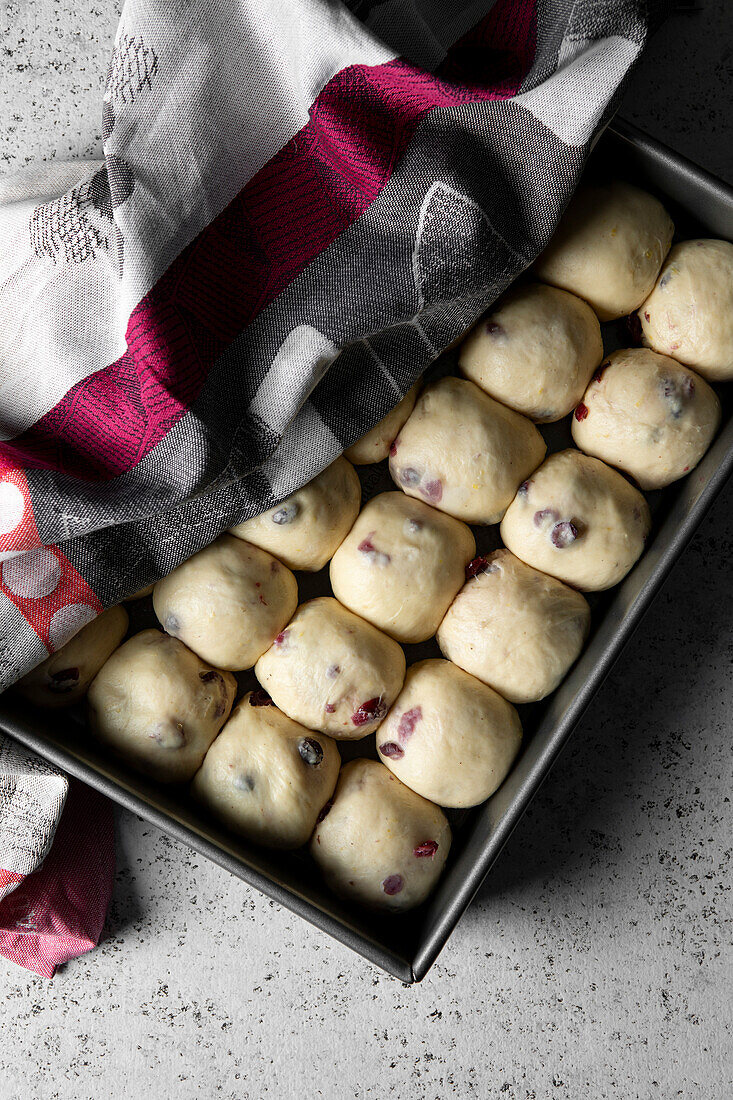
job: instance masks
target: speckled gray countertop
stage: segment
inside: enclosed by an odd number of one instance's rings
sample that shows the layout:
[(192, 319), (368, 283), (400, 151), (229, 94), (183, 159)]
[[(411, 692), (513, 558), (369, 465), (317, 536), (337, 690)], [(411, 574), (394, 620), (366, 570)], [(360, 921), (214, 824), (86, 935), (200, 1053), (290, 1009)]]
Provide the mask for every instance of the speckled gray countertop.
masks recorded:
[[(68, 965), (49, 983), (0, 960), (0, 1096), (5, 1100), (153, 1097), (373, 1097), (430, 1098), (499, 1096), (511, 1100), (683, 1097), (721, 1100), (731, 1079), (730, 728), (733, 601), (729, 565), (733, 552), (732, 485), (700, 529), (433, 970), (419, 987), (405, 988), (215, 867), (126, 812), (118, 812), (118, 878), (103, 943), (96, 951)], [(0, 168), (8, 169), (49, 156), (89, 156), (98, 150), (98, 103), (119, 4), (40, 0), (0, 5)], [(731, 27), (723, 34), (725, 0), (673, 17), (657, 36), (630, 85), (621, 114), (732, 182), (733, 144), (730, 140)]]

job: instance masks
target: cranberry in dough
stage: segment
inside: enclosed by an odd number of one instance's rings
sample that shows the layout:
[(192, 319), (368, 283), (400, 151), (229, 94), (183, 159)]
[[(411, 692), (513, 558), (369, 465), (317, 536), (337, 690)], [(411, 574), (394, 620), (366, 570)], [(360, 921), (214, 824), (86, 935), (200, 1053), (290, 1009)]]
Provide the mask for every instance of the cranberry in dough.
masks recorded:
[(236, 681), (230, 673), (211, 668), (177, 639), (151, 629), (133, 636), (112, 655), (92, 682), (87, 698), (89, 725), (97, 740), (140, 771), (161, 782), (169, 783), (189, 781), (200, 766), (206, 752), (229, 715), (236, 692)]
[(591, 609), (581, 593), (525, 564), (506, 549), (500, 549), (485, 557), (478, 557), (469, 568), (470, 578), (455, 599), (438, 630), (437, 641), (445, 657), (493, 688), (512, 703), (527, 703), (540, 700), (555, 690), (579, 655), (589, 630)]
[(502, 521), (501, 536), (508, 549), (526, 563), (584, 591), (604, 590), (619, 582), (640, 556), (651, 525), (649, 509), (643, 495), (620, 474), (597, 459), (571, 449), (552, 454), (520, 489)]
[(341, 603), (403, 643), (417, 643), (433, 636), (451, 601), (464, 581), (465, 567), (475, 554), (475, 539), (465, 524), (399, 492), (380, 494), (367, 503), (349, 534), (331, 561), (330, 578), (334, 594)]
[(425, 900), (435, 886), (442, 872), (451, 845), (451, 830), (441, 809), (403, 785), (380, 762), (358, 758), (346, 764), (341, 770), (332, 805), (324, 807), (325, 814), (317, 824), (310, 846), (311, 854), (321, 870), (328, 886), (339, 895), (367, 906), (397, 911), (413, 908)]
[(344, 452), (346, 458), (356, 465), (362, 465), (379, 462), (387, 458), (390, 446), (414, 407), (420, 385), (416, 383), (394, 409), (367, 433)]
[(724, 240), (698, 239), (679, 243), (671, 249), (654, 288), (638, 312), (644, 344), (693, 368), (710, 381), (720, 381), (733, 378), (733, 244)]
[(293, 719), (311, 729), (324, 731), (337, 739), (350, 740), (363, 738), (378, 726), (400, 690), (406, 673), (404, 652), (394, 640), (344, 607), (333, 597), (319, 597), (300, 606), (294, 617), (254, 667), (257, 678), (279, 708)]
[(462, 373), (492, 397), (537, 422), (557, 421), (571, 411), (578, 402), (594, 370), (602, 359), (603, 351), (599, 321), (589, 305), (573, 294), (541, 283), (528, 283), (515, 287), (478, 324), (467, 337), (460, 350), (459, 365)]
[(358, 513), (361, 500), (361, 487), (358, 476), (352, 465), (344, 457), (340, 457), (309, 483), (270, 510), (231, 529), (232, 534), (271, 553), (291, 569), (314, 572), (319, 570), (326, 564), (349, 531)]
[(166, 631), (183, 642), (203, 659), (218, 667), (235, 671), (252, 667), (290, 618), (297, 605), (297, 582), (289, 569), (263, 550), (226, 533), (209, 546), (192, 557), (155, 585), (153, 603), (156, 616)]
[(468, 523), (491, 524), (500, 520), (520, 484), (541, 462), (546, 449), (542, 436), (529, 420), (491, 398), (470, 381), (446, 376), (425, 390), (391, 449), (390, 472), (393, 480), (404, 492)]
[(613, 181), (605, 184), (590, 184), (579, 188), (564, 214), (553, 238), (534, 266), (535, 274), (543, 281), (576, 294), (590, 304), (602, 321), (618, 318), (636, 309), (649, 295), (672, 241), (674, 226), (662, 204), (650, 194), (624, 182)]
[(89, 685), (104, 664), (121, 642), (128, 628), (129, 620), (126, 611), (119, 605), (105, 611), (86, 625), (68, 642), (25, 676), (17, 683), (16, 690), (34, 704), (47, 708), (59, 708), (73, 705), (86, 695)]
[(494, 793), (506, 776), (520, 746), (522, 735), (520, 719), (514, 707), (490, 687), (447, 660), (432, 659), (420, 662), (408, 669), (402, 692), (377, 732), (377, 748), (381, 760), (400, 781), (417, 793), (444, 807), (463, 808), (477, 805)]
[(572, 435), (579, 449), (631, 474), (643, 490), (659, 489), (680, 478), (697, 465), (709, 446), (720, 422), (721, 412), (719, 400), (711, 388), (700, 376), (666, 356), (644, 349), (628, 349), (613, 353), (598, 371), (576, 409), (572, 422)]
[(333, 793), (340, 767), (340, 756), (335, 743), (323, 734), (316, 734), (293, 721), (280, 711), (265, 692), (255, 691), (245, 695), (208, 751), (192, 785), (193, 796), (230, 830), (266, 847), (293, 849), (305, 844), (313, 832), (318, 814)]

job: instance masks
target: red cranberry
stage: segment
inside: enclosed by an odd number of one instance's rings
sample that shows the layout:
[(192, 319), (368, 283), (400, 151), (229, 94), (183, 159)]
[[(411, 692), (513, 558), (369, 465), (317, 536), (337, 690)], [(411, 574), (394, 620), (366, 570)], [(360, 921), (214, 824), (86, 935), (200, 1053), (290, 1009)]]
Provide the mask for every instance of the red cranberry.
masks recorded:
[(391, 560), (390, 555), (378, 550), (371, 541), (371, 537), (376, 532), (371, 532), (369, 536), (358, 545), (357, 550), (365, 555), (372, 564), (376, 564), (382, 566), (388, 565)]
[(278, 634), (274, 640), (274, 644), (277, 646), (282, 646), (285, 642), (290, 632), (286, 629)]
[(48, 686), (50, 692), (57, 694), (62, 694), (70, 692), (78, 682), (80, 677), (80, 671), (78, 667), (72, 667), (50, 673), (49, 677), (51, 682)]
[(275, 511), (272, 516), (272, 522), (278, 525), (285, 525), (294, 521), (297, 517), (300, 510), (299, 505), (295, 502), (289, 502)]
[(492, 321), (487, 321), (485, 327), (486, 334), (497, 337), (505, 334), (505, 330), (500, 324)]
[(585, 404), (581, 402), (576, 408), (574, 414), (576, 420), (580, 422), (584, 420), (588, 416), (589, 412), (588, 408)]
[(326, 676), (331, 679), (335, 678), (339, 675), (340, 671), (340, 666), (336, 664), (331, 664), (326, 670)]
[(560, 517), (558, 512), (551, 508), (546, 508), (541, 510), (536, 511), (533, 518), (534, 525), (537, 527), (542, 527), (548, 519), (557, 521)]
[(644, 317), (647, 322), (650, 322), (650, 315), (648, 311), (645, 311), (644, 313)]
[(392, 759), (401, 759), (404, 755), (404, 750), (401, 746), (394, 742), (387, 742), (379, 746), (380, 753), (385, 756)]
[(429, 499), (437, 503), (442, 499), (443, 488), (442, 483), (439, 479), (434, 479), (426, 483), (423, 491), (425, 496)]
[(401, 741), (407, 741), (414, 731), (415, 727), (422, 718), (422, 710), (420, 706), (416, 706), (403, 713), (398, 726), (398, 736)]
[(323, 750), (321, 744), (316, 740), (312, 738), (302, 738), (298, 743), (298, 751), (305, 764), (314, 767), (319, 765), (323, 759)]
[(330, 703), (326, 703), (324, 709), (326, 713), (331, 714), (335, 712), (336, 708), (335, 704)]
[(530, 480), (525, 480), (520, 486), (518, 490), (518, 495), (525, 497), (528, 493), (530, 484)]
[(267, 692), (263, 690), (255, 690), (250, 694), (249, 705), (255, 707), (270, 706), (274, 706), (273, 700)]
[(495, 566), (489, 562), (487, 556), (479, 556), (474, 559), (466, 566), (465, 573), (467, 581), (477, 576), (486, 572), (496, 572)]
[(333, 805), (333, 800), (331, 799), (326, 802), (319, 813), (315, 824), (319, 824), (323, 821), (330, 811)]
[(418, 858), (433, 858), (439, 847), (438, 843), (433, 840), (428, 840), (417, 845), (414, 849), (414, 856)]
[(357, 726), (361, 726), (368, 723), (381, 720), (387, 712), (387, 707), (380, 697), (376, 697), (367, 701), (360, 706), (352, 716), (352, 723)]
[(398, 874), (388, 876), (388, 877), (383, 880), (382, 885), (385, 894), (392, 896), (397, 894), (402, 891), (404, 884), (402, 876)]
[(414, 468), (407, 467), (398, 471), (398, 478), (403, 485), (411, 487), (416, 485), (419, 483), (421, 476)]
[(600, 382), (605, 371), (610, 365), (610, 360), (605, 360), (600, 366), (594, 375), (594, 382)]
[(389, 451), (390, 456), (394, 457), (397, 452), (397, 448), (399, 443), (399, 439), (393, 441), (390, 446)]
[(550, 537), (554, 546), (558, 548), (565, 548), (575, 541), (578, 537), (578, 529), (570, 520), (555, 524), (552, 529)]

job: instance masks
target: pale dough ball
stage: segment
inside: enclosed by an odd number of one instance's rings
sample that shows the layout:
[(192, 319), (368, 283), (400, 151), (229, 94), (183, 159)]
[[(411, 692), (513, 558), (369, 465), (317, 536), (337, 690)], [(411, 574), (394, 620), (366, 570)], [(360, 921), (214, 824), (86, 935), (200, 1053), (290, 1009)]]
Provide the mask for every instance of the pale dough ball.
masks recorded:
[(85, 695), (92, 680), (110, 656), (119, 645), (128, 629), (129, 621), (126, 611), (119, 605), (105, 611), (85, 626), (68, 642), (25, 676), (17, 683), (16, 689), (33, 703), (46, 708), (57, 708), (70, 706), (79, 701)]
[(463, 808), (478, 805), (495, 792), (506, 776), (521, 744), (523, 730), (515, 708), (490, 687), (448, 661), (433, 659), (420, 662), (408, 669), (403, 689), (377, 733), (377, 747), (380, 758), (399, 780), (421, 796), (446, 807)]
[(390, 472), (395, 483), (410, 496), (422, 498), (435, 507), (468, 523), (491, 524), (500, 520), (520, 484), (541, 462), (546, 449), (542, 436), (529, 420), (491, 398), (470, 381), (446, 377), (425, 389), (391, 449)]
[(344, 452), (346, 458), (356, 465), (362, 465), (379, 462), (388, 457), (390, 446), (415, 406), (420, 383), (416, 383), (394, 409), (366, 434)]
[(332, 559), (330, 573), (332, 589), (341, 603), (403, 643), (415, 643), (432, 638), (452, 599), (465, 580), (465, 567), (475, 554), (475, 539), (465, 524), (399, 492), (390, 492), (375, 497), (365, 506), (350, 533)]
[(358, 513), (361, 500), (361, 484), (353, 467), (344, 457), (340, 457), (310, 482), (269, 511), (231, 528), (232, 534), (271, 553), (291, 569), (314, 572), (319, 570), (326, 564), (349, 531)]
[(206, 752), (229, 715), (236, 691), (236, 681), (230, 673), (211, 668), (179, 641), (156, 630), (146, 630), (132, 637), (111, 656), (92, 683), (87, 697), (89, 725), (98, 740), (138, 770), (161, 782), (182, 782), (190, 780), (200, 766)]
[(291, 849), (306, 844), (313, 831), (318, 815), (333, 793), (340, 767), (340, 756), (335, 743), (323, 734), (316, 734), (293, 721), (276, 708), (266, 693), (257, 691), (245, 695), (208, 751), (192, 785), (192, 793), (213, 815), (234, 832), (264, 846)]
[(590, 624), (590, 609), (583, 595), (558, 580), (526, 565), (506, 549), (501, 549), (478, 559), (468, 568), (473, 575), (456, 597), (438, 631), (437, 640), (443, 654), (457, 665), (489, 685), (513, 703), (527, 703), (540, 700), (556, 689), (581, 652)]
[(552, 454), (520, 489), (501, 523), (502, 542), (521, 560), (582, 590), (590, 591), (608, 589), (623, 578), (641, 554), (651, 523), (648, 506), (642, 494), (620, 474), (600, 461), (573, 449)]
[(710, 381), (733, 379), (733, 244), (722, 240), (697, 239), (679, 243), (671, 249), (655, 287), (639, 311), (643, 344), (693, 367)]
[(530, 283), (516, 287), (474, 328), (461, 347), (459, 361), (462, 373), (495, 399), (538, 422), (556, 421), (571, 411), (580, 399), (594, 369), (602, 359), (603, 349), (598, 318), (587, 303), (563, 290), (540, 283)]
[(663, 487), (683, 476), (697, 464), (709, 446), (720, 422), (721, 410), (717, 396), (702, 378), (668, 357), (645, 349), (628, 349), (613, 353), (597, 373), (576, 409), (572, 422), (572, 434), (577, 447), (632, 475), (643, 490), (651, 490)]
[(319, 597), (301, 605), (288, 625), (278, 636), (272, 646), (258, 661), (255, 668), (257, 678), (279, 707), (293, 719), (312, 729), (323, 731), (338, 739), (358, 739), (375, 730), (396, 697), (404, 680), (405, 658), (401, 647), (385, 634), (344, 607), (333, 597)]
[(425, 900), (435, 886), (442, 872), (451, 845), (451, 832), (448, 822), (440, 809), (402, 784), (378, 761), (357, 758), (341, 769), (332, 805), (316, 827), (309, 849), (328, 885), (335, 893), (364, 905), (397, 911), (413, 908)]
[(616, 181), (605, 184), (593, 184), (580, 187), (571, 201), (548, 247), (535, 263), (534, 271), (541, 280), (576, 294), (590, 303), (601, 320), (606, 321), (625, 315), (638, 308), (650, 292), (671, 244), (674, 226), (662, 204), (651, 195), (627, 183)]
[(217, 667), (235, 671), (252, 667), (290, 618), (297, 605), (297, 582), (289, 569), (262, 549), (226, 534), (188, 560), (154, 586), (153, 604), (156, 615), (167, 632), (180, 640), (201, 657)]

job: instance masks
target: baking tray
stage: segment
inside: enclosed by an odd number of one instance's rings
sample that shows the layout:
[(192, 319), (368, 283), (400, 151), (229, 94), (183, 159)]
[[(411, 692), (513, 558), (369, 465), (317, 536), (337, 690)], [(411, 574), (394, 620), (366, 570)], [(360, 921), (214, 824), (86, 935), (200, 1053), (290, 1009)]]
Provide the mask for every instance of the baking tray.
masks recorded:
[[(647, 494), (655, 522), (646, 552), (621, 585), (593, 599), (592, 631), (581, 658), (557, 692), (543, 703), (519, 708), (525, 731), (524, 745), (511, 773), (497, 793), (477, 810), (450, 813), (455, 839), (444, 875), (432, 897), (418, 909), (402, 915), (372, 913), (343, 902), (327, 892), (306, 853), (267, 852), (232, 836), (190, 803), (183, 788), (161, 788), (96, 750), (84, 733), (79, 714), (40, 712), (11, 693), (0, 698), (0, 727), (26, 746), (223, 867), (408, 984), (422, 979), (436, 958), (603, 681), (733, 468), (733, 425), (729, 387), (715, 387), (723, 400), (723, 427), (708, 453), (691, 476), (661, 492)], [(669, 208), (681, 237), (702, 235), (733, 239), (733, 190), (634, 128), (618, 122), (604, 133), (591, 156), (589, 171), (624, 177), (657, 192)], [(360, 469), (365, 498), (392, 486), (383, 464)], [(326, 572), (315, 577), (298, 574), (301, 601), (328, 589)], [(570, 444), (567, 420), (542, 430), (552, 451)], [(149, 605), (128, 605), (134, 630), (153, 623)], [(368, 750), (375, 756), (373, 735), (360, 743), (340, 743), (344, 759)], [(474, 529), (481, 551), (498, 545), (497, 528)], [(606, 350), (626, 343), (619, 324), (603, 327)], [(408, 663), (439, 652), (433, 643), (405, 647)], [(454, 360), (447, 354), (437, 369), (450, 369)], [(240, 678), (244, 686), (252, 683), (251, 673)]]

